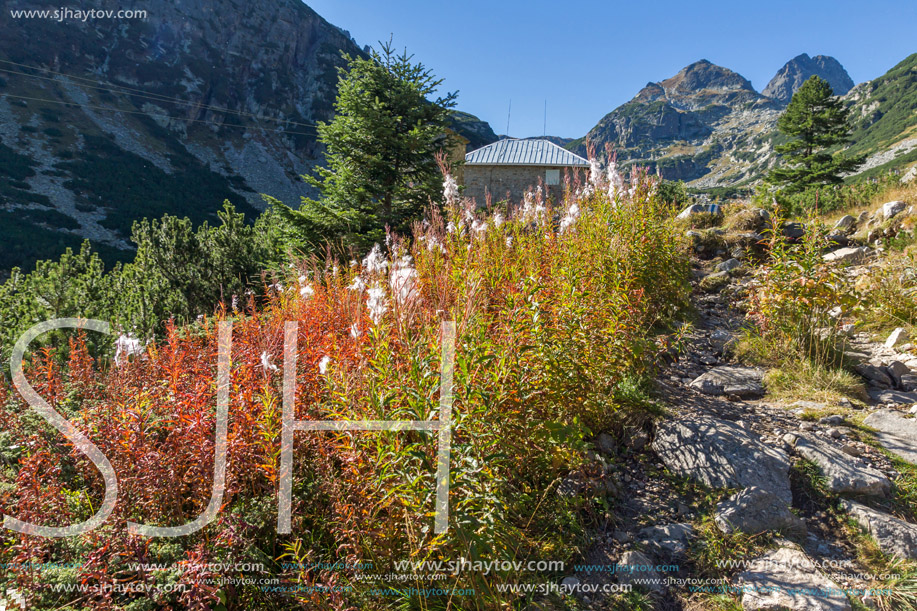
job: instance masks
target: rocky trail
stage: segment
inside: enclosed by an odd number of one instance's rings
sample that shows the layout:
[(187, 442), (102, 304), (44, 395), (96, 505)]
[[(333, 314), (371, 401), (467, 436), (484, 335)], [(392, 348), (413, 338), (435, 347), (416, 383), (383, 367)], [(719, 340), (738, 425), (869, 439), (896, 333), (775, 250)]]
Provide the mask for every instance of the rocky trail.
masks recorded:
[[(730, 363), (728, 347), (741, 332), (746, 319), (728, 298), (732, 291), (707, 292), (700, 288), (708, 275), (721, 273), (708, 262), (696, 261), (693, 300), (698, 318), (657, 378), (657, 398), (667, 412), (651, 426), (633, 429), (623, 443), (601, 434), (591, 458), (602, 466), (602, 475), (594, 481), (615, 498), (614, 516), (596, 536), (582, 568), (563, 582), (584, 592), (588, 586), (628, 582), (647, 594), (655, 609), (705, 609), (712, 593), (726, 590), (742, 609), (836, 610), (874, 608), (875, 602), (866, 590), (880, 583), (857, 557), (858, 540), (849, 533), (855, 523), (890, 557), (917, 560), (917, 527), (892, 492), (905, 483), (895, 461), (917, 464), (917, 354), (901, 332), (884, 344), (851, 330), (847, 356), (861, 362), (855, 368), (867, 384), (868, 400), (861, 403), (843, 399), (834, 404), (799, 401), (787, 404), (765, 399), (764, 370)], [(749, 555), (726, 549), (712, 554), (717, 541), (728, 548), (730, 535), (749, 534)], [(608, 596), (577, 594), (582, 609), (613, 609)], [(737, 289), (749, 278), (727, 271), (728, 282)], [(715, 567), (716, 557), (743, 560), (731, 568)], [(812, 473), (820, 484), (813, 490)]]

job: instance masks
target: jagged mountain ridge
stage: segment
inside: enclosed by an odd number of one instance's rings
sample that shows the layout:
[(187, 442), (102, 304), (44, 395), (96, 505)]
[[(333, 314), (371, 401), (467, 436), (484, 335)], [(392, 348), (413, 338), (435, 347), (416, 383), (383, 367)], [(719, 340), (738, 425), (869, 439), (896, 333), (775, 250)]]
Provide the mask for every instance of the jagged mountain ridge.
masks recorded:
[(743, 150), (766, 147), (766, 143), (755, 141), (756, 136), (772, 129), (780, 110), (780, 104), (756, 92), (748, 80), (729, 69), (702, 60), (691, 64), (672, 77), (659, 82), (648, 83), (633, 99), (608, 114), (582, 139), (573, 142), (567, 147), (585, 154), (587, 139), (601, 151), (607, 142), (616, 151), (619, 160), (629, 164), (644, 165), (659, 171), (665, 178), (691, 181), (705, 178), (719, 182), (726, 179), (727, 172), (711, 166), (717, 159), (729, 162), (728, 173), (734, 180), (744, 178), (743, 168), (751, 165), (741, 157)]
[(774, 144), (777, 139), (776, 121), (792, 94), (813, 74), (817, 74), (846, 94), (843, 98), (852, 110), (853, 123), (851, 153), (866, 153), (870, 158), (860, 172), (892, 169), (917, 160), (917, 54), (912, 55), (881, 77), (847, 90), (852, 82), (841, 64), (833, 58), (821, 55), (811, 58), (804, 54), (791, 60), (771, 80), (766, 90), (772, 97), (756, 92), (749, 81), (737, 73), (704, 60), (691, 64), (672, 77), (656, 83), (650, 82), (631, 100), (606, 115), (587, 135), (566, 145), (571, 150), (584, 155), (589, 141), (600, 154), (608, 143), (624, 165), (642, 165), (658, 171), (664, 178), (684, 181), (696, 188), (747, 185), (759, 179), (776, 163)]

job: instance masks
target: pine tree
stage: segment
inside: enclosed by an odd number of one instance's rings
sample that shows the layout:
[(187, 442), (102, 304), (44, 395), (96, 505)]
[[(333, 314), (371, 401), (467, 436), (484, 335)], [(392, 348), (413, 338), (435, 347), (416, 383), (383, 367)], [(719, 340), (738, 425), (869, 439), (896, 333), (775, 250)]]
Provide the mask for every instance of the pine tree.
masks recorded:
[(334, 119), (317, 127), (320, 137), (326, 148), (326, 167), (317, 169), (317, 175), (303, 178), (322, 192), (319, 200), (304, 198), (299, 211), (281, 205), (280, 211), (307, 243), (317, 246), (324, 242), (336, 242), (363, 249), (384, 239), (386, 227), (404, 234), (430, 203), (441, 198), (442, 180), (434, 156), (437, 151), (447, 147), (447, 120), (457, 94), (452, 92), (430, 101), (442, 82), (420, 63), (412, 63), (413, 56), (406, 53), (396, 54), (389, 43), (383, 43), (380, 52), (373, 51), (369, 58), (344, 56), (349, 64), (340, 73)]
[(795, 193), (815, 185), (837, 184), (843, 181), (842, 174), (851, 172), (864, 163), (864, 157), (848, 157), (842, 153), (830, 154), (830, 149), (847, 143), (849, 109), (836, 97), (827, 81), (813, 75), (794, 94), (786, 110), (778, 120), (778, 130), (793, 139), (776, 147), (776, 151), (782, 155), (785, 164), (769, 172), (768, 181), (783, 187), (786, 193)]

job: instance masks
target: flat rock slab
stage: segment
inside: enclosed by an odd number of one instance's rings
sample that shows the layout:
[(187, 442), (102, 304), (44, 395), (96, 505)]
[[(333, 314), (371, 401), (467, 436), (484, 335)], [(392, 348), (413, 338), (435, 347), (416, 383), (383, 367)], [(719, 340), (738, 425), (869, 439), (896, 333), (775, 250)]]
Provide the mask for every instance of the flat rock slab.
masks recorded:
[(738, 576), (743, 589), (742, 606), (745, 610), (837, 611), (849, 611), (852, 607), (840, 586), (818, 570), (812, 560), (800, 550), (784, 547), (770, 552), (750, 562), (750, 568)]
[(674, 523), (665, 525), (645, 528), (640, 531), (640, 538), (644, 540), (648, 548), (652, 549), (657, 555), (665, 559), (671, 559), (681, 557), (687, 550), (689, 541), (695, 534), (693, 526), (688, 523)]
[(906, 522), (894, 516), (871, 508), (853, 501), (845, 500), (843, 504), (845, 509), (876, 541), (882, 551), (889, 555), (905, 559), (917, 559), (917, 525)]
[(917, 464), (917, 419), (903, 417), (901, 413), (891, 410), (881, 410), (871, 414), (864, 419), (864, 424), (878, 431), (876, 437), (883, 447), (911, 464)]
[(793, 501), (788, 475), (790, 462), (786, 453), (781, 450), (767, 446), (760, 442), (758, 434), (751, 432), (732, 422), (705, 416), (697, 416), (675, 421), (665, 421), (659, 424), (652, 447), (666, 466), (675, 473), (695, 479), (710, 487), (719, 488), (746, 488), (755, 486), (769, 491), (788, 505)]
[(769, 491), (756, 487), (751, 487), (731, 496), (717, 505), (715, 521), (720, 530), (727, 534), (738, 532), (757, 534), (769, 531), (780, 532), (792, 537), (804, 537), (807, 531), (805, 522), (791, 511), (785, 502)]
[(917, 393), (913, 392), (906, 392), (891, 390), (870, 389), (869, 394), (871, 398), (875, 403), (882, 404), (910, 405), (917, 402)]
[(854, 457), (828, 443), (812, 437), (798, 436), (793, 447), (804, 458), (818, 465), (825, 477), (827, 487), (830, 491), (841, 494), (856, 494), (874, 496), (886, 496), (891, 488), (891, 481), (879, 471), (867, 465), (863, 459)]
[(742, 397), (757, 397), (764, 394), (764, 389), (762, 383), (764, 372), (760, 369), (741, 367), (724, 366), (714, 368), (695, 379), (689, 386), (705, 394), (720, 396), (721, 395), (736, 395)]

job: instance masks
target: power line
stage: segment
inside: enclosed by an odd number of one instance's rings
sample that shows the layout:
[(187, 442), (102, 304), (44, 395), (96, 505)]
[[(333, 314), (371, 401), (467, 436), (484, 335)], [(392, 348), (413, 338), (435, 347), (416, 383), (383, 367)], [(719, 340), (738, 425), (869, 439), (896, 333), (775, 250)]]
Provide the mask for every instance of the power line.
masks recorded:
[[(318, 124), (291, 121), (272, 117), (264, 117), (242, 111), (209, 105), (199, 104), (177, 98), (154, 93), (139, 89), (114, 84), (110, 84), (110, 87), (99, 81), (70, 74), (55, 71), (45, 68), (27, 65), (0, 59), (0, 63), (8, 64), (34, 70), (40, 70), (67, 78), (95, 84), (76, 83), (82, 87), (147, 98), (155, 101), (176, 103), (199, 109), (203, 109), (243, 116), (263, 121), (272, 121), (291, 125), (317, 128)], [(3, 72), (60, 83), (58, 79), (16, 71), (0, 67), (0, 72)]]
[[(6, 97), (54, 104), (73, 105), (84, 108), (129, 114), (135, 114), (147, 116), (154, 116), (164, 117), (170, 119), (177, 119), (171, 115), (158, 113), (148, 113), (143, 111), (135, 110), (134, 111), (108, 107), (91, 105), (57, 100), (52, 100), (7, 94), (2, 94), (0, 97)], [(294, 132), (281, 129), (272, 129), (240, 125), (226, 124), (220, 124), (204, 120), (192, 119), (180, 119), (183, 121), (201, 123), (218, 127), (231, 127), (263, 131), (273, 133), (280, 133), (294, 135), (315, 136), (316, 134), (301, 132)]]

